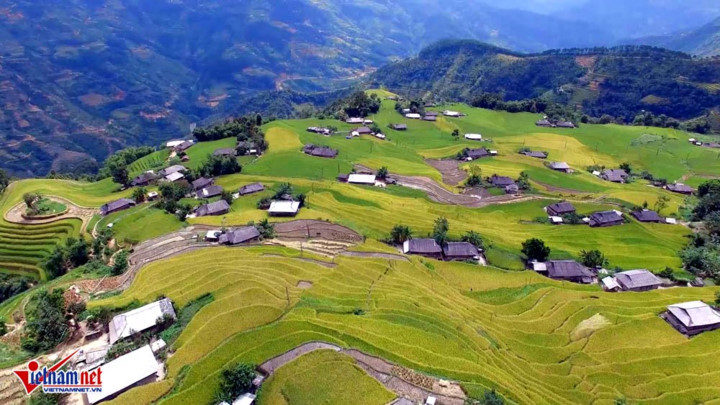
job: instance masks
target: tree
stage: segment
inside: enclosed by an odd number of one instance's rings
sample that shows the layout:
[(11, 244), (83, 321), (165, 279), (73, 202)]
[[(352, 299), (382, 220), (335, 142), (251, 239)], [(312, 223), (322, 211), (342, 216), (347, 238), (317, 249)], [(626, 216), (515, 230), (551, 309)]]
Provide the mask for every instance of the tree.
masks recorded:
[(123, 162), (116, 162), (108, 167), (110, 174), (114, 182), (123, 186), (127, 186), (129, 183), (129, 174), (127, 168), (127, 164)]
[(474, 231), (468, 231), (467, 233), (463, 235), (462, 240), (462, 241), (470, 243), (477, 247), (479, 249), (484, 249), (484, 242), (480, 234)]
[(440, 217), (435, 220), (432, 236), (439, 245), (444, 246), (447, 242), (447, 238), (448, 240), (447, 234), (449, 230), (449, 225), (447, 219), (443, 217)]
[(66, 253), (66, 249), (61, 246), (56, 246), (55, 248), (48, 258), (42, 263), (42, 267), (47, 274), (48, 278), (52, 279), (60, 276), (64, 274), (66, 270), (67, 266)]
[(581, 261), (584, 266), (591, 268), (600, 267), (604, 267), (608, 265), (608, 261), (604, 255), (600, 250), (589, 250), (591, 251), (582, 250), (580, 253)]
[(128, 260), (129, 252), (125, 250), (120, 250), (122, 251), (117, 252), (114, 258), (114, 263), (112, 269), (112, 275), (119, 275), (125, 272), (128, 267)]
[(271, 239), (275, 237), (274, 225), (269, 222), (267, 218), (260, 220), (260, 222), (256, 225), (256, 229), (260, 232), (262, 239)]
[(28, 209), (32, 209), (34, 207), (34, 203), (41, 198), (40, 194), (38, 193), (33, 192), (30, 192), (23, 194), (23, 200), (25, 204)]
[(545, 261), (548, 257), (550, 255), (551, 249), (544, 244), (546, 243), (542, 240), (537, 238), (531, 238), (522, 243), (522, 252), (526, 257), (529, 260)]
[(482, 179), (479, 175), (471, 174), (466, 181), (466, 186), (469, 187), (476, 187), (482, 185)]
[(67, 258), (70, 263), (71, 267), (77, 267), (83, 265), (88, 262), (89, 258), (89, 254), (88, 245), (86, 241), (82, 238), (76, 239), (71, 237), (67, 239), (66, 243), (67, 251)]
[(25, 327), (25, 334), (21, 341), (22, 346), (27, 350), (34, 353), (52, 349), (67, 338), (69, 334), (69, 329), (65, 320), (65, 301), (62, 289), (56, 289), (51, 292), (41, 290), (34, 297), (36, 302), (28, 312), (27, 323)]
[(133, 200), (137, 203), (141, 203), (145, 201), (146, 195), (146, 189), (143, 187), (139, 187), (135, 189), (134, 188), (132, 195)]
[(529, 176), (527, 172), (526, 171), (522, 171), (519, 176), (519, 177), (516, 181), (517, 187), (521, 190), (529, 190), (531, 186), (530, 185)]
[(453, 138), (457, 141), (459, 138), (459, 136), (460, 134), (458, 129), (454, 129), (452, 133)]
[(408, 226), (402, 225), (395, 225), (390, 233), (390, 237), (391, 241), (395, 244), (401, 244), (408, 240), (410, 240), (412, 236), (412, 230)]
[(383, 180), (387, 178), (388, 174), (389, 174), (388, 169), (385, 165), (378, 170), (376, 177), (382, 180)]
[(10, 181), (9, 177), (5, 171), (1, 169), (0, 170), (0, 194), (3, 193), (8, 186)]
[(227, 190), (223, 190), (220, 197), (221, 199), (226, 201), (229, 205), (231, 205), (233, 201), (233, 197), (231, 192)]
[(720, 236), (720, 211), (716, 211), (709, 214), (705, 217), (704, 226), (707, 233), (712, 236)]
[(252, 382), (255, 377), (255, 365), (244, 363), (240, 363), (236, 365), (225, 369), (221, 373), (221, 379), (219, 387), (215, 397), (215, 402), (220, 402), (224, 401), (229, 403), (239, 396), (248, 391), (252, 386)]
[(619, 167), (627, 173), (630, 174), (632, 173), (632, 168), (631, 164), (627, 162), (622, 162)]
[(656, 212), (660, 213), (667, 207), (670, 200), (669, 196), (662, 195), (658, 197), (658, 198), (654, 205), (654, 208)]

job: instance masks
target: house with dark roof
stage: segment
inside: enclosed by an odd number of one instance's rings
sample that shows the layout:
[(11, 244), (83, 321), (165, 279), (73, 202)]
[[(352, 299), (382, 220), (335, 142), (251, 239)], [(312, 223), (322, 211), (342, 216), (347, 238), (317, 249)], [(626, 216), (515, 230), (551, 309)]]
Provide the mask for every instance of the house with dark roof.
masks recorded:
[(551, 169), (557, 171), (568, 173), (570, 173), (572, 170), (569, 165), (565, 162), (552, 162), (547, 166)]
[(512, 178), (504, 176), (493, 175), (493, 176), (489, 178), (491, 184), (495, 187), (500, 188), (504, 188), (511, 185), (515, 184), (515, 182)]
[(179, 153), (184, 152), (192, 146), (194, 145), (194, 142), (192, 141), (185, 141), (180, 144), (174, 147), (174, 150)]
[(317, 146), (309, 144), (304, 147), (304, 153), (312, 156), (326, 158), (334, 158), (338, 155), (338, 151), (326, 146)]
[(529, 157), (537, 158), (541, 159), (545, 159), (549, 156), (546, 152), (540, 151), (524, 151), (519, 153)]
[(614, 276), (618, 285), (625, 291), (647, 291), (656, 289), (662, 285), (662, 281), (652, 273), (647, 270), (641, 269), (636, 270), (632, 270), (616, 273)]
[(130, 199), (122, 198), (103, 205), (101, 206), (100, 210), (102, 215), (105, 216), (115, 212), (127, 209), (135, 206), (136, 202)]
[(546, 207), (546, 211), (548, 215), (560, 217), (577, 212), (575, 208), (570, 202), (559, 202), (550, 205)]
[(601, 212), (597, 212), (592, 214), (589, 218), (590, 219), (589, 224), (592, 227), (608, 227), (613, 226), (622, 225), (624, 221), (622, 216), (616, 211), (603, 211)]
[(215, 156), (234, 156), (237, 154), (236, 153), (235, 149), (231, 148), (220, 148), (213, 151), (212, 155)]
[(222, 187), (218, 185), (210, 185), (196, 192), (198, 198), (211, 198), (216, 197), (221, 195), (223, 191)]
[[(425, 114), (425, 116), (438, 116), (439, 114), (438, 112), (434, 111), (426, 111)], [(425, 106), (428, 107), (428, 105)], [(433, 104), (432, 106), (434, 106)]]
[(259, 183), (253, 183), (244, 186), (240, 188), (238, 192), (240, 196), (243, 196), (255, 193), (264, 191), (264, 188), (263, 184)]
[(357, 132), (359, 136), (360, 135), (369, 135), (373, 133), (372, 129), (366, 126), (362, 126), (364, 127), (359, 127), (353, 130), (352, 132)]
[(554, 126), (550, 121), (546, 119), (544, 119), (536, 121), (535, 125), (541, 127), (554, 127)]
[(567, 121), (559, 121), (555, 123), (555, 127), (560, 128), (576, 128), (576, 126), (574, 123)]
[(200, 177), (191, 183), (192, 187), (196, 191), (200, 190), (213, 184), (215, 179), (211, 178)]
[(629, 175), (625, 170), (621, 169), (609, 169), (602, 172), (600, 176), (604, 180), (617, 183), (625, 183)]
[(146, 186), (157, 179), (157, 177), (152, 171), (148, 171), (134, 178), (131, 183), (131, 186)]
[(688, 195), (692, 195), (694, 191), (695, 190), (691, 187), (681, 183), (676, 183), (674, 184), (670, 184), (665, 187), (669, 191), (681, 194)]
[(665, 320), (682, 333), (688, 336), (693, 336), (703, 332), (710, 331), (720, 328), (720, 314), (716, 309), (701, 301), (692, 301), (668, 306), (667, 311), (664, 315)]
[(491, 155), (490, 153), (487, 149), (483, 148), (468, 148), (467, 150), (466, 148), (464, 155), (468, 158), (474, 160), (490, 156)]
[(201, 205), (197, 208), (195, 212), (198, 217), (207, 216), (214, 216), (227, 214), (229, 212), (230, 208), (229, 204), (223, 199), (210, 203)]
[(442, 259), (443, 251), (442, 247), (432, 238), (425, 238), (423, 239), (414, 239), (404, 242), (403, 247), (403, 253), (417, 255), (437, 259)]
[(437, 121), (437, 116), (435, 115), (426, 115), (421, 119), (424, 121), (430, 121), (432, 122)]
[(182, 165), (174, 165), (166, 168), (160, 171), (159, 174), (160, 177), (166, 177), (175, 173), (182, 173), (187, 171), (187, 168)]
[(403, 123), (399, 124), (391, 124), (391, 129), (398, 131), (406, 131), (407, 129), (407, 125)]
[(246, 227), (231, 229), (219, 237), (219, 244), (235, 245), (244, 243), (252, 241), (259, 239), (260, 235), (259, 231), (253, 226), (248, 226)]
[(630, 214), (640, 222), (657, 223), (663, 223), (666, 221), (656, 212), (651, 210), (645, 209), (635, 211)]
[(508, 194), (518, 194), (520, 191), (519, 186), (516, 184), (512, 184), (505, 187), (505, 193)]
[(479, 260), (480, 254), (476, 246), (470, 243), (466, 242), (449, 242), (443, 249), (443, 253), (445, 260), (454, 261)]
[(545, 263), (546, 273), (548, 277), (553, 279), (585, 284), (590, 284), (593, 282), (594, 274), (586, 267), (574, 260), (552, 260)]

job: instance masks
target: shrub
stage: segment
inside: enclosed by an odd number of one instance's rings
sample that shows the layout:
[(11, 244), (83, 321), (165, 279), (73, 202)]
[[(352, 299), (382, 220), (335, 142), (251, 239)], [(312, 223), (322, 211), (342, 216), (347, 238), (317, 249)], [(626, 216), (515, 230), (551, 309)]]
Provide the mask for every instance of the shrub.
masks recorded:
[(224, 401), (229, 403), (242, 394), (250, 390), (252, 386), (252, 382), (255, 377), (255, 365), (244, 363), (240, 363), (236, 365), (225, 369), (221, 373), (221, 379), (219, 387), (215, 397), (215, 402), (220, 402)]
[(551, 249), (544, 244), (546, 243), (542, 240), (537, 238), (529, 239), (522, 243), (522, 252), (526, 257), (529, 260), (545, 261), (548, 257), (550, 255)]

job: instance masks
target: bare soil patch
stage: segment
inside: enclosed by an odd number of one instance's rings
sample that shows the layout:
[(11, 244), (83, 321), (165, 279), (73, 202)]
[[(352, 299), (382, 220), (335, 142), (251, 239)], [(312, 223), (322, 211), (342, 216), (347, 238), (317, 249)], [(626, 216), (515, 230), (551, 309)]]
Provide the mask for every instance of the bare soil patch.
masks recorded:
[(468, 177), (467, 172), (459, 168), (459, 164), (457, 160), (447, 159), (440, 160), (432, 159), (426, 159), (425, 162), (436, 169), (442, 174), (443, 182), (449, 185), (455, 186), (461, 183)]

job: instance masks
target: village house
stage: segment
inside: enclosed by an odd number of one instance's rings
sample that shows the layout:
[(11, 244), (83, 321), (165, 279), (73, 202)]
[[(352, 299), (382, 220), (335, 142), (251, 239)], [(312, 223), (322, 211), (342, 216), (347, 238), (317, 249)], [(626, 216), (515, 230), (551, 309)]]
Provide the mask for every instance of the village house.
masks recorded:
[(349, 179), (349, 174), (344, 174), (342, 173), (337, 176), (337, 180), (340, 182), (347, 183)]
[(616, 183), (625, 183), (629, 175), (625, 170), (621, 169), (608, 169), (601, 173), (600, 177), (604, 180)]
[(185, 177), (183, 173), (181, 172), (173, 172), (175, 173), (168, 174), (168, 175), (164, 177), (164, 180), (168, 182), (174, 182), (182, 179)]
[(159, 196), (158, 192), (154, 191), (152, 191), (147, 194), (147, 199), (148, 201), (152, 201), (156, 200)]
[(353, 184), (370, 185), (374, 185), (376, 181), (376, 176), (372, 174), (349, 174), (347, 182)]
[(676, 183), (674, 184), (670, 184), (665, 187), (669, 191), (681, 194), (688, 195), (692, 195), (694, 191), (695, 190), (691, 187), (681, 183)]
[(234, 156), (237, 154), (236, 153), (235, 149), (231, 148), (220, 148), (215, 150), (214, 150), (212, 154), (214, 156)]
[(172, 303), (169, 298), (164, 298), (136, 309), (114, 316), (108, 325), (109, 331), (109, 343), (112, 345), (117, 341), (131, 336), (137, 333), (141, 333), (155, 327), (158, 319), (168, 315), (175, 319), (176, 315)]
[(255, 405), (256, 395), (251, 393), (244, 393), (238, 397), (230, 404), (224, 401), (219, 403), (218, 405)]
[(190, 147), (194, 145), (194, 141), (184, 141), (178, 145), (173, 148), (176, 153), (183, 153), (187, 151)]
[(363, 127), (359, 127), (352, 131), (353, 133), (357, 133), (359, 135), (371, 135), (373, 132), (370, 127), (364, 126)]
[(539, 273), (543, 274), (552, 279), (584, 284), (592, 284), (595, 275), (586, 267), (574, 260), (550, 260), (552, 261), (533, 263), (533, 269)]
[(452, 261), (479, 260), (480, 254), (476, 246), (470, 243), (466, 242), (449, 242), (443, 249), (443, 253), (445, 260)]
[(328, 147), (324, 146), (318, 146), (309, 144), (304, 147), (304, 153), (312, 156), (326, 158), (334, 158), (338, 155), (338, 151)]
[(428, 121), (432, 122), (437, 121), (437, 116), (435, 115), (425, 115), (421, 120)]
[(693, 336), (703, 332), (710, 331), (720, 328), (720, 313), (709, 305), (701, 301), (692, 301), (668, 306), (664, 318), (674, 327), (682, 333), (688, 336)]
[(632, 270), (616, 273), (614, 276), (616, 282), (623, 291), (647, 291), (659, 288), (663, 284), (660, 279), (648, 270), (640, 269), (636, 270)]
[(550, 205), (546, 207), (546, 211), (548, 215), (561, 217), (565, 215), (572, 214), (576, 212), (575, 207), (571, 203), (567, 202), (559, 202)]
[(218, 241), (221, 244), (232, 245), (236, 245), (248, 242), (257, 240), (260, 238), (260, 234), (258, 230), (253, 226), (249, 226), (240, 228), (231, 229), (225, 233), (219, 236)]
[(391, 129), (398, 131), (405, 131), (407, 130), (407, 126), (408, 125), (400, 123), (402, 124), (391, 124)]
[(417, 113), (407, 113), (406, 115), (405, 113), (405, 117), (409, 119), (421, 119), (421, 115)]
[(135, 206), (136, 202), (130, 199), (122, 198), (103, 205), (100, 207), (101, 215), (105, 216), (115, 212), (127, 209)]
[(131, 186), (138, 186), (143, 187), (149, 185), (149, 184), (157, 179), (157, 177), (153, 171), (147, 171), (142, 174), (134, 178), (131, 183)]
[(208, 216), (214, 216), (223, 215), (228, 213), (230, 209), (228, 202), (222, 199), (211, 203), (201, 205), (196, 208), (195, 213), (197, 217)]
[(196, 193), (198, 198), (208, 199), (211, 198), (216, 197), (221, 195), (223, 191), (222, 187), (218, 185), (211, 185), (200, 190)]
[(482, 135), (480, 134), (469, 133), (464, 135), (464, 138), (468, 140), (478, 141), (482, 141), (483, 139)]
[(286, 200), (277, 200), (271, 202), (268, 212), (270, 216), (288, 216), (292, 217), (297, 215), (299, 211), (300, 207), (300, 203), (298, 201)]
[(102, 387), (99, 392), (91, 391), (83, 394), (85, 403), (93, 405), (103, 401), (110, 400), (132, 388), (154, 382), (158, 379), (159, 375), (160, 367), (154, 355), (150, 345), (145, 345), (106, 364), (102, 365)]
[(465, 156), (470, 160), (475, 160), (491, 156), (490, 152), (487, 149), (483, 148), (473, 148), (469, 149), (465, 149)]
[(547, 153), (540, 151), (524, 151), (519, 153), (529, 157), (537, 158), (541, 159), (545, 159), (548, 157)]
[(260, 183), (253, 183), (244, 186), (240, 188), (238, 192), (240, 196), (243, 196), (247, 195), (264, 191), (264, 186)]
[(641, 209), (643, 210), (634, 211), (630, 214), (634, 217), (640, 222), (653, 223), (663, 223), (666, 221), (656, 212), (651, 210), (645, 209)]
[(423, 239), (412, 239), (404, 242), (403, 247), (403, 253), (423, 256), (440, 260), (442, 259), (443, 251), (442, 247), (432, 238), (425, 238)]
[(560, 128), (568, 128), (572, 129), (577, 127), (576, 126), (574, 123), (567, 121), (559, 121), (555, 123), (555, 127)]
[[(425, 116), (435, 116), (437, 117), (439, 115), (438, 112), (434, 111), (426, 111), (425, 114)], [(428, 107), (427, 105), (424, 107)]]
[(346, 122), (348, 124), (362, 124), (364, 123), (364, 119), (359, 117), (353, 117), (346, 119), (345, 123)]
[(195, 191), (201, 190), (213, 184), (215, 179), (211, 178), (200, 177), (191, 183), (192, 186)]
[(307, 132), (318, 133), (318, 134), (327, 135), (331, 135), (332, 131), (328, 128), (311, 126), (307, 128)]
[(493, 175), (490, 179), (490, 183), (495, 187), (500, 188), (504, 188), (511, 185), (515, 184), (515, 182), (511, 177)]
[(166, 177), (173, 174), (178, 173), (182, 173), (186, 171), (187, 170), (185, 166), (179, 165), (173, 165), (162, 170), (157, 174), (161, 177)]
[(171, 149), (175, 148), (176, 147), (184, 142), (186, 142), (186, 140), (180, 139), (174, 139), (176, 140), (171, 140), (166, 142), (166, 148)]
[(570, 173), (573, 171), (572, 170), (569, 165), (565, 162), (552, 162), (549, 164), (549, 168), (553, 170), (562, 172), (566, 173)]
[(554, 123), (553, 125), (549, 120), (545, 119), (540, 120), (536, 121), (535, 125), (541, 127), (554, 127)]
[(239, 155), (259, 155), (260, 152), (255, 142), (249, 140), (245, 141), (240, 141), (236, 146), (236, 153)]
[(449, 110), (445, 110), (444, 112), (443, 110), (443, 115), (449, 117), (460, 117), (461, 115), (461, 113), (456, 111)]
[(513, 194), (518, 194), (520, 191), (519, 186), (516, 184), (512, 184), (505, 187), (505, 193), (508, 194), (515, 195)]
[(593, 213), (589, 218), (589, 225), (592, 227), (609, 227), (613, 226), (622, 225), (624, 221), (622, 215), (616, 211), (604, 211)]

